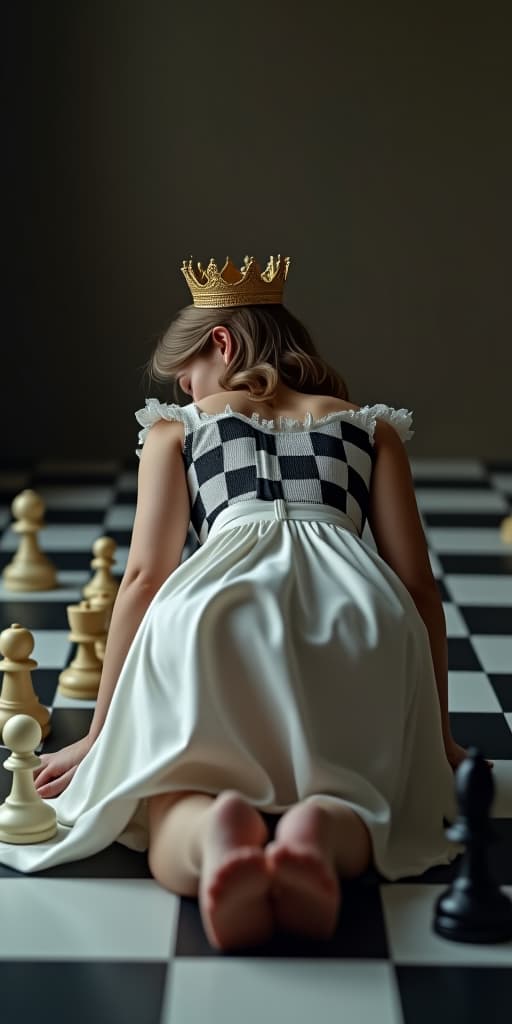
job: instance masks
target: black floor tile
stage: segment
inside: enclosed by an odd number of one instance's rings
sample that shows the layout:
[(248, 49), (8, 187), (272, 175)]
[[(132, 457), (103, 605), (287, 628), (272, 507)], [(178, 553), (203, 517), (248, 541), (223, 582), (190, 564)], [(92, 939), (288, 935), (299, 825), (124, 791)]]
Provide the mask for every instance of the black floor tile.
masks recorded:
[(319, 942), (284, 933), (274, 935), (269, 942), (255, 949), (225, 953), (212, 948), (206, 938), (200, 917), (197, 900), (182, 897), (175, 956), (205, 958), (249, 955), (256, 958), (269, 958), (362, 959), (385, 959), (389, 954), (381, 904), (379, 886), (360, 885), (357, 881), (342, 881), (343, 903), (336, 933), (331, 940)]
[(126, 962), (82, 960), (83, 961), (0, 961), (1, 1024), (28, 1024), (33, 1021), (39, 1024), (111, 1024), (159, 1024), (167, 969), (167, 964), (159, 962)]
[[(487, 634), (494, 634), (503, 636), (512, 634), (512, 603), (509, 607), (503, 606), (477, 606), (473, 605), (469, 606), (459, 605), (459, 609), (472, 635)], [(511, 597), (512, 595), (512, 580), (511, 582)]]
[(449, 669), (453, 671), (482, 671), (482, 667), (469, 638), (461, 637), (447, 637), (448, 649), (448, 653)]
[(60, 524), (83, 524), (87, 525), (96, 524), (101, 529), (104, 519), (104, 509), (87, 508), (82, 509), (53, 508), (47, 504), (44, 515), (44, 520), (45, 526)]
[(489, 513), (485, 512), (463, 513), (458, 511), (453, 513), (445, 512), (421, 512), (427, 527), (439, 527), (467, 529), (474, 528), (499, 529), (503, 520), (505, 513)]
[(491, 673), (488, 677), (497, 696), (504, 713), (512, 712), (512, 673)]
[(450, 712), (450, 723), (452, 733), (456, 741), (465, 748), (472, 746), (477, 747), (484, 756), (491, 760), (497, 759), (512, 760), (512, 732), (501, 712), (488, 712), (479, 714), (471, 712)]
[(43, 753), (49, 753), (75, 742), (87, 734), (94, 714), (94, 709), (89, 707), (53, 707), (51, 721), (51, 731), (45, 739), (42, 748)]
[(478, 554), (459, 554), (455, 555), (441, 554), (437, 556), (445, 574), (498, 575), (512, 575), (512, 545), (509, 553), (492, 555)]
[(435, 1021), (443, 1024), (502, 1024), (508, 1013), (508, 1007), (512, 1006), (512, 971), (495, 967), (480, 967), (476, 969), (465, 965), (435, 966), (426, 964), (419, 966), (399, 965), (395, 967), (403, 1016), (404, 1024), (431, 1024)]
[(70, 601), (63, 602), (53, 599), (47, 601), (43, 600), (31, 601), (28, 595), (24, 595), (24, 600), (13, 593), (13, 597), (0, 603), (0, 628), (5, 629), (13, 623), (18, 623), (31, 631), (44, 629), (49, 630), (60, 630), (69, 631), (66, 608)]

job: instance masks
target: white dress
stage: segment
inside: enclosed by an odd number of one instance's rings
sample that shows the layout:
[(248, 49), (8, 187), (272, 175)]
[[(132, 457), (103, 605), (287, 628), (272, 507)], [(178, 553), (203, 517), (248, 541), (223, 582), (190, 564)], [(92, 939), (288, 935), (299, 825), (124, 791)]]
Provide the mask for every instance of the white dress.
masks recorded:
[(419, 874), (435, 864), (448, 864), (463, 849), (445, 838), (444, 825), (455, 818), (454, 776), (444, 753), (439, 705), (427, 630), (405, 585), (362, 535), (367, 515), (377, 417), (390, 421), (404, 441), (411, 437), (411, 414), (382, 404), (299, 421), (280, 418), (279, 424), (231, 411), (215, 414), (150, 399), (136, 415), (141, 426), (140, 443), (157, 419), (179, 419), (185, 426), (184, 460), (191, 503), (191, 527), (200, 546), (167, 579), (149, 605), (125, 660), (102, 731), (65, 791), (49, 802), (57, 811), (58, 833), (51, 841), (29, 845), (0, 844), (0, 862), (27, 874), (92, 855), (116, 841), (134, 850), (148, 850), (147, 797), (156, 793), (193, 789), (213, 794), (234, 788), (259, 810), (274, 814), (315, 793), (348, 805), (360, 815), (371, 833), (374, 865), (387, 880)]

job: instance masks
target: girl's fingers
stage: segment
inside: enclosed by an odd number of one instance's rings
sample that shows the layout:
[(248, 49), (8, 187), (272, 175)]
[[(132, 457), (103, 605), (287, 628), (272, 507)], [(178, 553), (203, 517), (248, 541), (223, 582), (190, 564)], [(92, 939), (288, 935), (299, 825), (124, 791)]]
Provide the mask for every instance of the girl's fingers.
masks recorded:
[(44, 755), (40, 758), (42, 763), (34, 769), (33, 774), (34, 779), (40, 775), (43, 771), (49, 767), (48, 757), (52, 755)]
[(65, 789), (71, 780), (71, 779), (76, 769), (75, 767), (66, 772), (65, 774), (41, 787), (38, 792), (42, 799), (56, 797)]
[(50, 765), (42, 770), (36, 781), (36, 790), (42, 785), (49, 781), (53, 778), (51, 769)]
[[(53, 760), (49, 760), (38, 768), (34, 770), (34, 781), (36, 781), (36, 788), (40, 785), (46, 782), (59, 777), (64, 774), (61, 768), (60, 768), (54, 764)], [(52, 754), (48, 756), (52, 759)]]

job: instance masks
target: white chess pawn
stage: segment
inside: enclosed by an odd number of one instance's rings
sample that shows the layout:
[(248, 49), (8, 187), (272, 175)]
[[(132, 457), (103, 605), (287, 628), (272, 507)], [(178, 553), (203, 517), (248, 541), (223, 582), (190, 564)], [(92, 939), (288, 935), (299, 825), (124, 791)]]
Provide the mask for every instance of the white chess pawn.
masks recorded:
[(37, 668), (38, 662), (29, 657), (34, 647), (34, 638), (30, 631), (16, 622), (0, 633), (0, 652), (4, 657), (0, 664), (0, 668), (4, 673), (0, 695), (0, 733), (9, 719), (15, 715), (24, 714), (36, 719), (41, 727), (43, 739), (47, 736), (51, 729), (51, 717), (49, 709), (40, 703), (39, 698), (34, 691), (31, 675), (32, 670)]
[(94, 558), (91, 562), (91, 568), (96, 570), (95, 574), (84, 587), (82, 593), (84, 598), (91, 598), (94, 594), (103, 593), (110, 594), (113, 603), (118, 590), (119, 584), (112, 574), (112, 567), (115, 562), (114, 553), (117, 546), (115, 541), (106, 535), (97, 539), (93, 545)]
[(26, 489), (16, 496), (11, 507), (14, 516), (18, 521), (12, 527), (13, 531), (21, 535), (21, 539), (18, 549), (10, 563), (6, 566), (3, 572), (4, 585), (6, 590), (20, 592), (28, 592), (54, 589), (58, 585), (56, 569), (46, 555), (42, 553), (38, 545), (37, 534), (43, 525), (44, 504), (41, 498), (34, 490)]
[(4, 727), (2, 735), (4, 744), (12, 750), (12, 754), (4, 763), (4, 768), (13, 772), (12, 790), (0, 808), (0, 841), (12, 844), (30, 844), (42, 842), (52, 838), (57, 834), (57, 819), (55, 810), (39, 796), (35, 787), (33, 770), (41, 765), (41, 759), (33, 753), (41, 741), (41, 729), (38, 722), (29, 716), (24, 714), (11, 717)]

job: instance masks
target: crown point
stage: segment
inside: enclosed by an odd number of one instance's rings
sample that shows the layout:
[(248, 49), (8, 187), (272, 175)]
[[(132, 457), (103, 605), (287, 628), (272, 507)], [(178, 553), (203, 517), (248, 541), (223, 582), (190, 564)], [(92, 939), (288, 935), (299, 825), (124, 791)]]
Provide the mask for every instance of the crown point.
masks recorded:
[(254, 256), (246, 254), (243, 259), (243, 264), (239, 270), (228, 255), (220, 272), (214, 257), (210, 258), (205, 270), (199, 261), (195, 270), (191, 256), (188, 265), (183, 261), (182, 269), (195, 306), (209, 308), (276, 303), (281, 304), (284, 282), (287, 275), (290, 260), (288, 256), (283, 264), (279, 255), (277, 265), (274, 255), (270, 256), (267, 267), (262, 271)]

